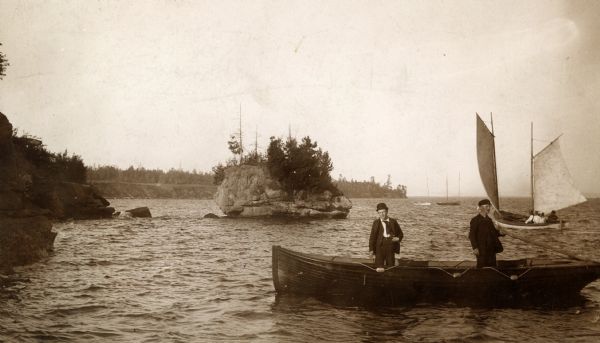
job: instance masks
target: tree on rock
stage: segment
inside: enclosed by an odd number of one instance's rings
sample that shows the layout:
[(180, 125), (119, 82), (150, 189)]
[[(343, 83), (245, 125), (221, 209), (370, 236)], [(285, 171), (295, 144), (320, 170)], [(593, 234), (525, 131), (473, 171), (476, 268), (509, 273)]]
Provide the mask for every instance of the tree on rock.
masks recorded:
[(243, 147), (241, 144), (241, 140), (239, 140), (234, 136), (236, 135), (231, 135), (230, 139), (228, 142), (228, 147), (231, 152), (235, 155), (239, 155), (240, 163), (241, 165), (243, 154)]
[(341, 192), (333, 185), (330, 173), (333, 169), (332, 163), (328, 153), (323, 151), (318, 147), (317, 142), (313, 142), (309, 136), (303, 138), (299, 145), (296, 139), (290, 137), (285, 143), (279, 138), (271, 137), (270, 143), (267, 152), (267, 166), (271, 175), (276, 179), (281, 182), (289, 194), (293, 194), (298, 191), (320, 192), (325, 191), (330, 191), (337, 195)]

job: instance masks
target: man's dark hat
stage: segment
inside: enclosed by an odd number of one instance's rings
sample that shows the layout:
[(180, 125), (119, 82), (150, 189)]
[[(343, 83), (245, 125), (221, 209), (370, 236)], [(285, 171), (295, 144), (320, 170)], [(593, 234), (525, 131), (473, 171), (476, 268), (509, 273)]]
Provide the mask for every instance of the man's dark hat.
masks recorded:
[(378, 211), (384, 209), (384, 210), (388, 210), (388, 208), (386, 204), (384, 203), (378, 203), (376, 207), (376, 211)]
[(491, 203), (488, 199), (484, 199), (478, 202), (478, 206), (487, 205), (491, 205)]

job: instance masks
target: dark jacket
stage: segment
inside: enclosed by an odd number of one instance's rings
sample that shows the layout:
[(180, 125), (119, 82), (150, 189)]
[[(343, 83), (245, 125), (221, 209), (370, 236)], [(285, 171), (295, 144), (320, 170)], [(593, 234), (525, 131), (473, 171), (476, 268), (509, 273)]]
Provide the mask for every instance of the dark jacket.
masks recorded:
[[(380, 219), (377, 219), (373, 222), (369, 240), (369, 250), (375, 254), (377, 248), (382, 246), (383, 242), (383, 233), (384, 229)], [(403, 233), (400, 226), (396, 220), (392, 218), (388, 218), (389, 221), (387, 225), (387, 233), (394, 237), (399, 237), (399, 241), (394, 243), (394, 253), (399, 253), (400, 249), (400, 242), (403, 238)]]
[(499, 253), (503, 251), (503, 247), (499, 239), (500, 234), (496, 229), (490, 217), (484, 217), (479, 214), (472, 218), (470, 222), (469, 240), (473, 249), (478, 248), (481, 255), (487, 255)]
[(550, 213), (547, 218), (547, 223), (557, 223), (559, 222), (558, 218), (559, 217), (555, 214)]

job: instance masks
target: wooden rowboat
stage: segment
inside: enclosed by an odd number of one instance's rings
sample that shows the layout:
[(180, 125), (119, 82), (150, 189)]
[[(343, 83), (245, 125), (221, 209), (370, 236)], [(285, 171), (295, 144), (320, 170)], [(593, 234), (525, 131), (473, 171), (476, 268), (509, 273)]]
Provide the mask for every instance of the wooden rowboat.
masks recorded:
[(568, 297), (577, 296), (582, 288), (600, 277), (600, 263), (569, 260), (555, 260), (529, 259), (498, 261), (498, 267), (475, 268), (475, 261), (428, 261), (398, 260), (397, 265), (389, 268), (382, 272), (377, 272), (371, 259), (316, 255), (297, 252), (277, 246), (272, 247), (272, 271), (275, 290), (280, 294), (290, 293), (308, 295), (325, 301), (349, 303), (372, 304), (382, 303), (390, 305), (426, 301), (463, 301), (471, 303), (508, 303), (530, 300), (554, 301)]

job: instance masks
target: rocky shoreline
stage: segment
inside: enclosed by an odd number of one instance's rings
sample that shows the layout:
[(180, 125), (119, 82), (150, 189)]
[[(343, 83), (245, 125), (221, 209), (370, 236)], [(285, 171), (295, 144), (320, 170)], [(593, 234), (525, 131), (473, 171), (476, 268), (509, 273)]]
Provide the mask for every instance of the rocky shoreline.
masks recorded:
[[(10, 274), (14, 266), (22, 265), (34, 262), (48, 255), (52, 250), (56, 233), (52, 231), (52, 220), (77, 219), (110, 218), (114, 211), (107, 201), (90, 185), (58, 180), (52, 177), (52, 173), (36, 164), (27, 153), (23, 153), (23, 146), (16, 146), (12, 125), (4, 114), (0, 113), (0, 174), (0, 274)], [(27, 148), (37, 148), (40, 152), (41, 140), (20, 137), (20, 143), (30, 144)]]

